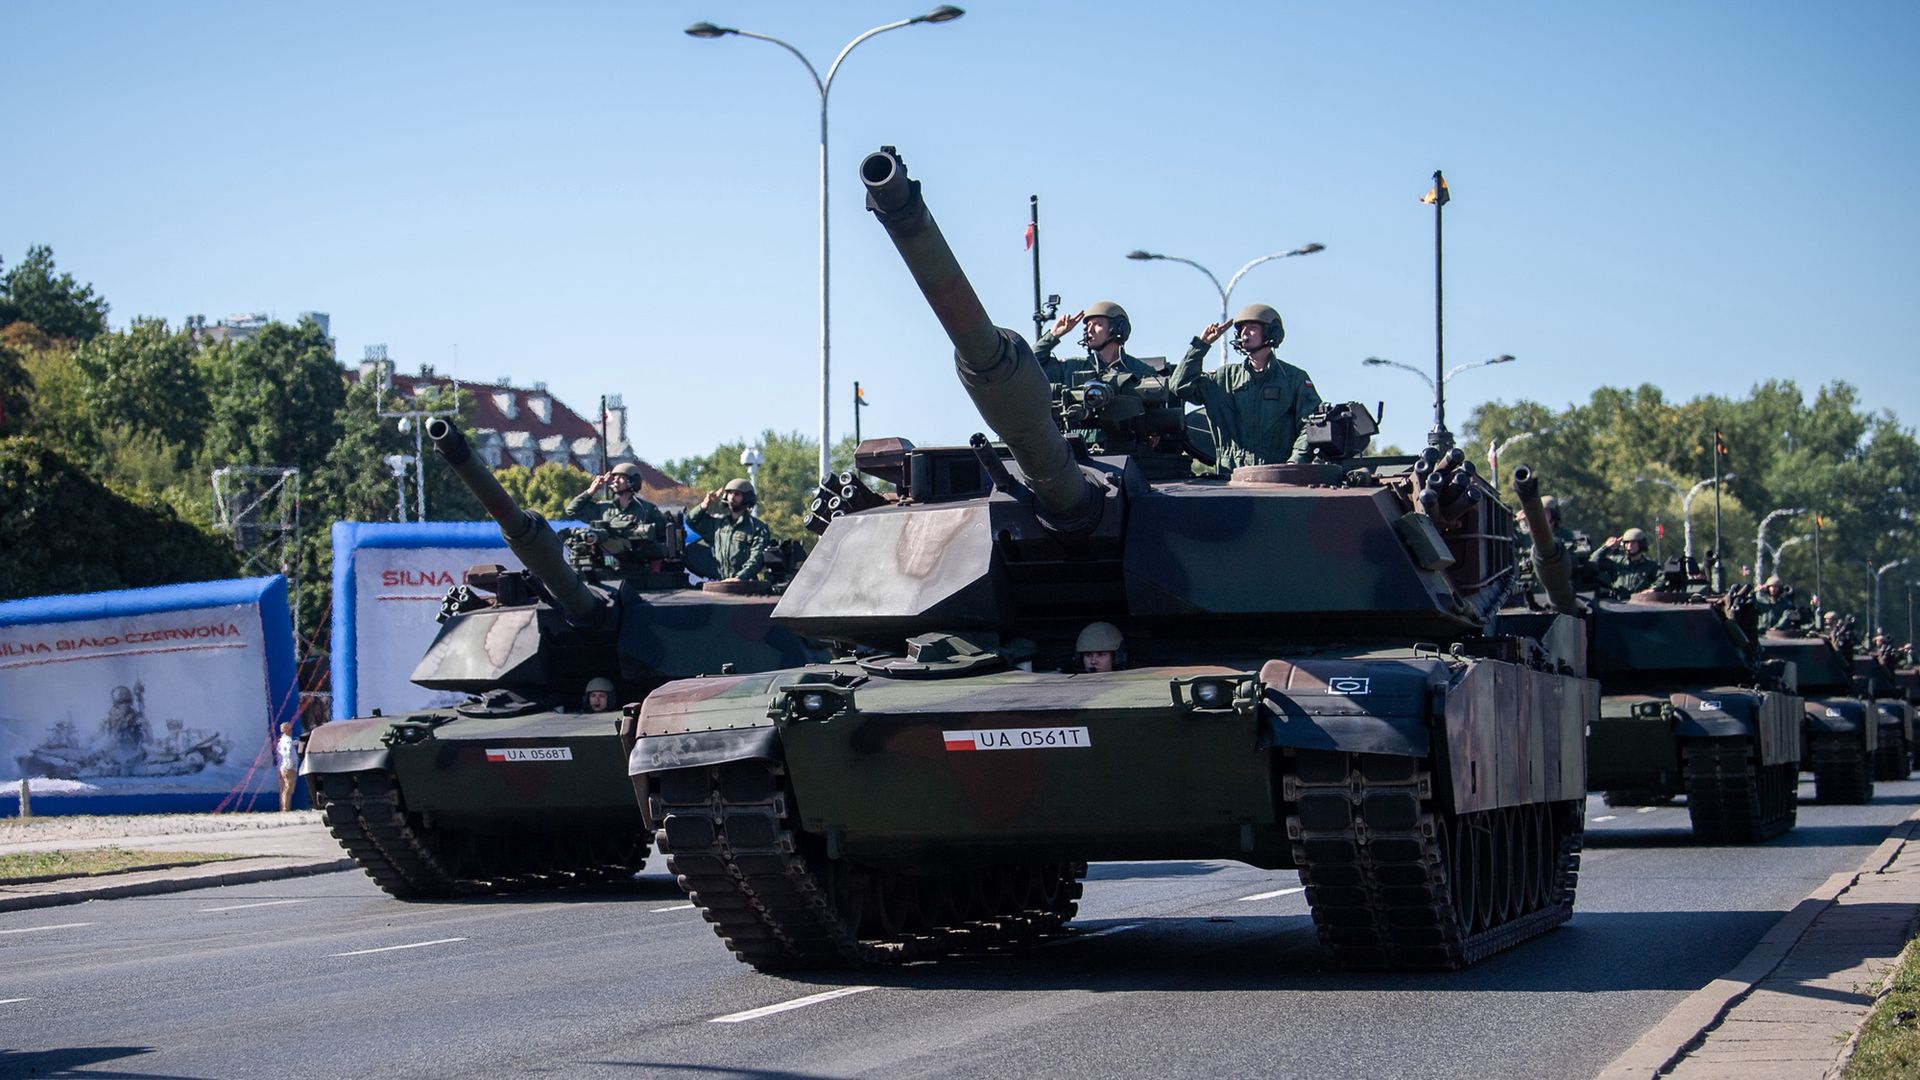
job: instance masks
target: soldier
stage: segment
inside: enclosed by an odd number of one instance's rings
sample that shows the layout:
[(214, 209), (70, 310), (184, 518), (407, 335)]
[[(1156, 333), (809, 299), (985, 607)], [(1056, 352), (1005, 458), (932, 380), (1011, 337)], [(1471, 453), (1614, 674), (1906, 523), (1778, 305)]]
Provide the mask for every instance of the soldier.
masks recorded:
[(605, 712), (612, 708), (612, 698), (615, 691), (615, 684), (607, 677), (597, 677), (587, 682), (583, 695), (583, 708), (589, 712)]
[(1602, 579), (1618, 597), (1624, 597), (1651, 587), (1661, 578), (1661, 565), (1647, 555), (1647, 535), (1644, 530), (1636, 527), (1627, 529), (1620, 537), (1610, 537), (1595, 554), (1592, 560)]
[[(1228, 472), (1239, 466), (1308, 460), (1304, 421), (1322, 402), (1307, 373), (1276, 358), (1273, 350), (1284, 340), (1284, 326), (1275, 308), (1257, 303), (1242, 309), (1230, 322), (1211, 324), (1198, 335), (1172, 375), (1172, 391), (1184, 400), (1205, 407), (1215, 435), (1217, 472)], [(1231, 328), (1234, 346), (1246, 359), (1227, 363), (1210, 373), (1202, 372), (1204, 354)]]
[(1782, 626), (1794, 612), (1794, 606), (1787, 594), (1782, 581), (1777, 575), (1770, 575), (1763, 583), (1756, 595), (1757, 621), (1758, 628), (1763, 632)]
[[(622, 556), (635, 559), (656, 558), (665, 553), (663, 545), (671, 525), (665, 514), (637, 493), (641, 475), (638, 465), (624, 461), (609, 471), (595, 477), (588, 488), (564, 507), (564, 516), (587, 523), (602, 540), (625, 541)], [(598, 501), (593, 498), (604, 488), (611, 492), (611, 500)]]
[[(743, 477), (728, 482), (723, 489), (707, 493), (699, 505), (689, 510), (687, 519), (690, 528), (699, 533), (710, 550), (715, 578), (729, 582), (758, 581), (764, 571), (766, 550), (771, 540), (768, 528), (750, 512), (757, 501), (757, 495), (752, 484)], [(724, 501), (728, 512), (725, 518), (713, 512), (714, 503)]]
[(1124, 666), (1120, 661), (1124, 640), (1122, 633), (1114, 624), (1102, 620), (1090, 624), (1083, 629), (1076, 640), (1075, 649), (1082, 671), (1090, 673), (1110, 672)]
[[(1150, 381), (1164, 384), (1167, 373), (1126, 352), (1124, 346), (1131, 333), (1131, 323), (1123, 307), (1111, 301), (1099, 301), (1080, 312), (1061, 316), (1036, 344), (1034, 353), (1051, 384), (1073, 390), (1096, 380), (1106, 380), (1118, 395), (1139, 396), (1142, 384)], [(1137, 448), (1130, 438), (1096, 427), (1074, 429), (1066, 433), (1114, 453), (1129, 453)], [(1083, 360), (1056, 360), (1053, 352), (1068, 331), (1085, 322), (1079, 343), (1088, 350)], [(1149, 442), (1158, 444), (1160, 436), (1151, 436)]]

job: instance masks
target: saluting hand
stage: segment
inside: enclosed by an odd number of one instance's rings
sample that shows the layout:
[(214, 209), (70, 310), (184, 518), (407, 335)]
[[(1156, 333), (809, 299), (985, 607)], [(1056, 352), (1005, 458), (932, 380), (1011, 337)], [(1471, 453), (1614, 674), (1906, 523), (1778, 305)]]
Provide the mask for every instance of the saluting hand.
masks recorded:
[(1055, 338), (1062, 338), (1084, 319), (1084, 311), (1060, 316), (1053, 325), (1050, 332)]
[(1199, 338), (1203, 343), (1210, 345), (1221, 339), (1233, 327), (1229, 321), (1210, 324), (1200, 332)]

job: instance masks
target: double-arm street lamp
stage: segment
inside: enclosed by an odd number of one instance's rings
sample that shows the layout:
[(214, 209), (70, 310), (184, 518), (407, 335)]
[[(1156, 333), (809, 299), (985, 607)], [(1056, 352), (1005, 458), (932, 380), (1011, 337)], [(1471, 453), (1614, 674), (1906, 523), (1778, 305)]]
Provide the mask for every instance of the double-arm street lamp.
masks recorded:
[[(1435, 385), (1433, 376), (1419, 367), (1388, 359), (1377, 357), (1368, 357), (1363, 362), (1364, 366), (1381, 367), (1392, 367), (1413, 373), (1422, 379), (1436, 394), (1441, 387)], [(1448, 384), (1457, 375), (1467, 371), (1487, 366), (1512, 362), (1517, 358), (1509, 354), (1504, 354), (1489, 359), (1460, 365), (1447, 370), (1442, 377), (1440, 385)]]
[(819, 232), (820, 386), (819, 452), (818, 475), (824, 476), (828, 471), (831, 446), (830, 425), (830, 313), (828, 161), (828, 98), (832, 83), (839, 67), (855, 47), (878, 34), (921, 23), (945, 23), (961, 17), (965, 11), (952, 5), (942, 5), (925, 14), (875, 27), (857, 36), (838, 53), (823, 79), (809, 59), (791, 44), (769, 35), (701, 22), (686, 28), (685, 33), (696, 38), (713, 39), (731, 35), (765, 41), (782, 47), (800, 60), (814, 80), (819, 98)]
[(1241, 266), (1223, 286), (1216, 275), (1204, 265), (1186, 258), (1137, 249), (1127, 254), (1128, 259), (1138, 261), (1170, 261), (1190, 266), (1198, 270), (1206, 276), (1219, 294), (1221, 303), (1221, 322), (1226, 322), (1229, 317), (1230, 297), (1233, 290), (1248, 271), (1261, 264), (1278, 259), (1315, 254), (1326, 249), (1324, 244), (1314, 242), (1292, 250), (1265, 255), (1254, 259)]
[(1867, 564), (1874, 571), (1874, 580), (1872, 598), (1872, 623), (1871, 632), (1879, 632), (1881, 624), (1879, 620), (1881, 587), (1882, 577), (1886, 572), (1909, 563), (1910, 559), (1904, 557), (1874, 568), (1871, 563)]
[(1690, 559), (1693, 553), (1692, 540), (1691, 505), (1695, 497), (1705, 489), (1721, 482), (1736, 478), (1738, 473), (1730, 472), (1718, 478), (1708, 478), (1698, 482), (1683, 492), (1678, 484), (1660, 477), (1645, 476), (1637, 478), (1636, 482), (1645, 483), (1654, 483), (1669, 488), (1682, 496), (1683, 511), (1684, 553)]
[(1520, 432), (1503, 441), (1496, 438), (1489, 441), (1487, 456), (1489, 471), (1493, 484), (1497, 490), (1500, 483), (1500, 473), (1499, 462), (1501, 455), (1509, 451), (1517, 444), (1534, 437), (1552, 434), (1555, 429), (1552, 427)]
[(1756, 539), (1756, 553), (1753, 569), (1753, 577), (1756, 582), (1765, 580), (1764, 558), (1766, 550), (1765, 535), (1771, 523), (1778, 518), (1803, 514), (1808, 512), (1806, 508), (1780, 508), (1771, 512), (1763, 518), (1758, 527)]

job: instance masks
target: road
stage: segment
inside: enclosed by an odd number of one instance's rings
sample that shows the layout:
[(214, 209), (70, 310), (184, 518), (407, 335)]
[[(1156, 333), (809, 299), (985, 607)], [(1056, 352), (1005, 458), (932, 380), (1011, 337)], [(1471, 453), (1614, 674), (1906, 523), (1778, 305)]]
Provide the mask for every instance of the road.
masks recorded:
[(1920, 800), (1920, 781), (1883, 783), (1868, 807), (1802, 807), (1799, 828), (1781, 840), (1752, 848), (1694, 846), (1683, 808), (1609, 809), (1593, 798), (1575, 919), (1554, 933), (1465, 972), (1448, 974), (1344, 973), (1321, 956), (1295, 875), (1218, 862), (1095, 865), (1074, 934), (1022, 955), (980, 957), (888, 970), (772, 978), (737, 964), (654, 861), (631, 888), (414, 905), (390, 900), (357, 872), (0, 915), (0, 1076), (215, 1077), (501, 1075), (733, 1077), (1174, 1075), (1344, 1077), (1586, 1077), (1599, 1070), (1683, 998), (1733, 966), (1780, 916), (1831, 874), (1852, 869)]

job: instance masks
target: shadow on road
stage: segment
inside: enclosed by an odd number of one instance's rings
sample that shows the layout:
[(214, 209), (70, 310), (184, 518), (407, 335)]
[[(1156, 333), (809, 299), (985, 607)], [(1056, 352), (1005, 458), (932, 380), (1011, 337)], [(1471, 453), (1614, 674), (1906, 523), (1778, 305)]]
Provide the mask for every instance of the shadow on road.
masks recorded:
[(153, 1047), (114, 1046), (65, 1048), (42, 1051), (23, 1051), (0, 1048), (0, 1077), (81, 1077), (117, 1080), (177, 1080), (172, 1074), (126, 1071), (97, 1068), (100, 1064), (155, 1052)]

